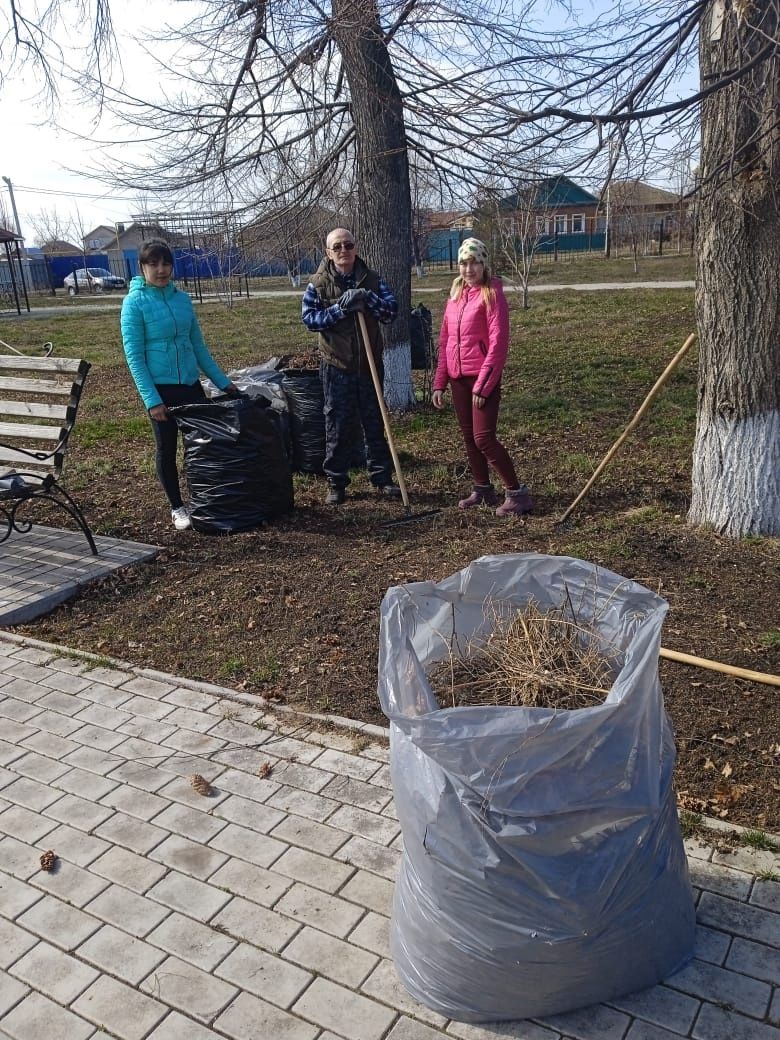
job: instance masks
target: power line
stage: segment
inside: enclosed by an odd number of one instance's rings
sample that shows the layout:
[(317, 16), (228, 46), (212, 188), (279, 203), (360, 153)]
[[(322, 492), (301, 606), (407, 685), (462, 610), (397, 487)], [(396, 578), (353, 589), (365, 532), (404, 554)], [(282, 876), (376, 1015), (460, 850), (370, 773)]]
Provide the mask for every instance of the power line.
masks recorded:
[(14, 187), (17, 192), (21, 191), (36, 194), (53, 195), (71, 198), (84, 198), (96, 201), (116, 200), (120, 201), (137, 202), (139, 195), (129, 196), (118, 196), (108, 191), (102, 194), (93, 194), (82, 192), (65, 191), (54, 189), (38, 188), (14, 183)]

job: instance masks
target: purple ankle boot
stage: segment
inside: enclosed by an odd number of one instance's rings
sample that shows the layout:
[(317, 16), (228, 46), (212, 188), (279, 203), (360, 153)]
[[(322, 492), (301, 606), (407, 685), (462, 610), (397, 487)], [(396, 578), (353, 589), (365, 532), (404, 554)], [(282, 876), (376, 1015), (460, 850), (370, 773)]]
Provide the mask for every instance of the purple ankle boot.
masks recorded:
[(499, 499), (495, 490), (491, 484), (485, 485), (475, 485), (471, 494), (466, 498), (459, 501), (457, 506), (461, 509), (467, 509), (481, 505), (483, 503), (491, 507), (496, 505)]
[(527, 487), (524, 485), (518, 489), (506, 492), (505, 501), (496, 510), (496, 515), (500, 517), (513, 516), (521, 516), (530, 512), (534, 509), (535, 504), (531, 496)]

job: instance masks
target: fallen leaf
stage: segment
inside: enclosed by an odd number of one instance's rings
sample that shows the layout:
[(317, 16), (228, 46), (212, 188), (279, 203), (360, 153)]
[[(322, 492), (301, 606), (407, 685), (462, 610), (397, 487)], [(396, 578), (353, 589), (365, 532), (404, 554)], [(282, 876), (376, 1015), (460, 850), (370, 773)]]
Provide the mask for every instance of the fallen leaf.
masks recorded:
[(733, 769), (730, 763), (727, 762), (721, 771), (722, 775), (727, 778), (731, 776), (733, 772)]

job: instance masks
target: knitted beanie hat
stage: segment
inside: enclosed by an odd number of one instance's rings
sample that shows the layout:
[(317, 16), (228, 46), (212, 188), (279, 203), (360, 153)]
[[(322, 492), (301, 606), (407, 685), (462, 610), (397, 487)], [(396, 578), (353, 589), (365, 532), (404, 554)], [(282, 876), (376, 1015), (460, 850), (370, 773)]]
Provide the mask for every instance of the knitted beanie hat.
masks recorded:
[(459, 247), (457, 258), (459, 263), (472, 259), (487, 265), (489, 260), (487, 248), (481, 240), (471, 237), (464, 240)]

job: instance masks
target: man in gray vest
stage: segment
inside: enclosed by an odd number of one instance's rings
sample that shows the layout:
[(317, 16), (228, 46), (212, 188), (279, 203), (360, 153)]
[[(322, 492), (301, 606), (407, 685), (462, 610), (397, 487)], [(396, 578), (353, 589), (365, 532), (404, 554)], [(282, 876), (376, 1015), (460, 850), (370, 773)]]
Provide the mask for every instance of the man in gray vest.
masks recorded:
[(373, 357), (382, 380), (382, 343), (380, 325), (392, 322), (397, 316), (398, 305), (394, 294), (378, 273), (371, 270), (357, 254), (354, 235), (346, 228), (334, 228), (327, 236), (325, 257), (306, 288), (302, 304), (302, 319), (307, 328), (319, 334), (320, 374), (323, 387), (326, 447), (323, 467), (329, 486), (326, 504), (342, 505), (350, 479), (348, 472), (353, 453), (357, 414), (365, 437), (368, 474), (372, 484), (383, 496), (400, 497), (400, 490), (392, 481), (392, 461), (384, 435), (382, 419), (358, 323), (357, 311), (364, 313)]

